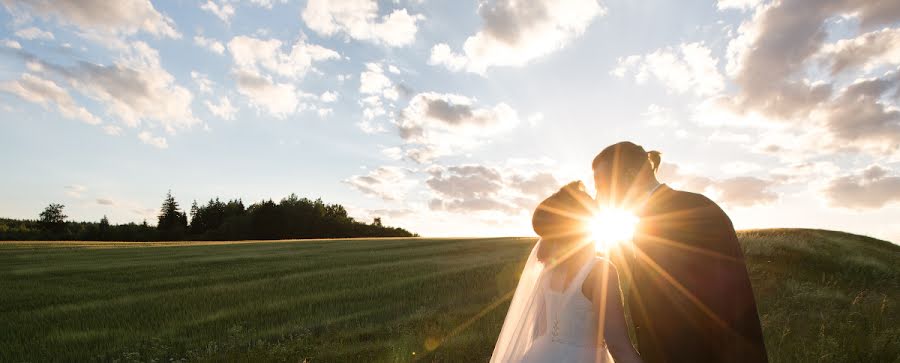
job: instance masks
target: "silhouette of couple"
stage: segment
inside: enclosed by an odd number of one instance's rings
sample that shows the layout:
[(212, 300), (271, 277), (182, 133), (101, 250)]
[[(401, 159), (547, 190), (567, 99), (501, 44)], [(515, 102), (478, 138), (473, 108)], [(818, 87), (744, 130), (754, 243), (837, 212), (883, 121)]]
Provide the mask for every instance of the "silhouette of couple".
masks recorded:
[[(589, 195), (580, 181), (568, 184), (540, 204), (533, 215), (533, 228), (540, 238), (526, 262), (490, 362), (765, 362), (767, 358), (755, 301), (743, 256), (731, 220), (714, 202), (699, 194), (674, 190), (656, 180), (656, 173), (661, 161), (661, 155), (630, 142), (621, 142), (605, 148), (592, 162), (596, 193), (595, 198)], [(631, 240), (613, 246), (599, 256), (595, 247), (605, 232), (590, 228), (592, 219), (611, 215), (602, 210), (631, 211), (638, 219)], [(631, 318), (638, 348), (630, 340), (625, 306)], [(601, 223), (611, 229), (629, 228), (624, 225)]]

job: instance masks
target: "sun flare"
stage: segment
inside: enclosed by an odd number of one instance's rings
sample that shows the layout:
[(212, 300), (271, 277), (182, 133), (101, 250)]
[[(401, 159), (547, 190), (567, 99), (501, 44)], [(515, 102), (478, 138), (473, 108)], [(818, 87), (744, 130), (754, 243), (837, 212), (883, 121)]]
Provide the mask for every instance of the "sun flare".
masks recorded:
[(590, 222), (590, 227), (591, 237), (595, 244), (596, 250), (601, 251), (606, 250), (620, 243), (630, 241), (633, 237), (639, 218), (632, 213), (623, 209), (613, 208), (601, 210), (595, 214)]

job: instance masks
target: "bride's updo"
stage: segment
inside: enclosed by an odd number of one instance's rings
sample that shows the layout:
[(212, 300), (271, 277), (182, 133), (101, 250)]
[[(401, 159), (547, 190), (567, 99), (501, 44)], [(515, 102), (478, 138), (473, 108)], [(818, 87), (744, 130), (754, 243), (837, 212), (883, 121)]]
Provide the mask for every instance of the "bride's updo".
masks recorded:
[(532, 222), (533, 229), (542, 238), (541, 247), (537, 252), (537, 257), (542, 261), (547, 261), (568, 247), (574, 247), (576, 242), (584, 239), (588, 235), (587, 221), (591, 216), (594, 202), (579, 180), (568, 184), (539, 204), (533, 215)]

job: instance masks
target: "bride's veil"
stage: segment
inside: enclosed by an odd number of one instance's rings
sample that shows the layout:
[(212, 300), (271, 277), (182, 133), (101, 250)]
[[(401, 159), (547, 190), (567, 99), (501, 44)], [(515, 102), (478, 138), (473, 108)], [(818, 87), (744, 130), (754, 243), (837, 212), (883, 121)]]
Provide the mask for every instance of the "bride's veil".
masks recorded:
[(540, 239), (531, 251), (520, 278), (491, 358), (490, 363), (513, 362), (521, 361), (533, 342), (536, 338), (538, 319), (544, 318), (538, 313), (544, 296), (539, 291), (544, 274), (544, 265), (536, 256), (541, 243)]

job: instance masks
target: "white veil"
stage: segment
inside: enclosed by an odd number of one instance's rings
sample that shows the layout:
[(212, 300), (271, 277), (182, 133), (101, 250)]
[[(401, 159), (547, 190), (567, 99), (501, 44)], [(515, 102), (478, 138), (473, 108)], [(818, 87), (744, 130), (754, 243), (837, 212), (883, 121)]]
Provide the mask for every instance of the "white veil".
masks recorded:
[(536, 256), (541, 243), (540, 239), (535, 245), (529, 256), (512, 299), (490, 361), (492, 363), (520, 362), (537, 337), (537, 328), (538, 320), (543, 318), (539, 313), (544, 295), (539, 292), (541, 281), (544, 277), (544, 265)]

